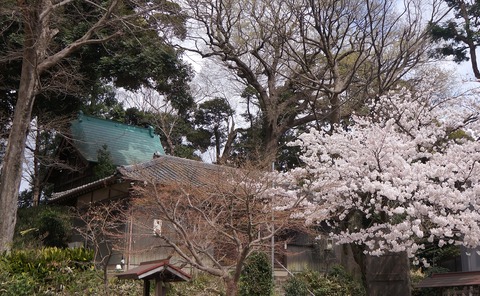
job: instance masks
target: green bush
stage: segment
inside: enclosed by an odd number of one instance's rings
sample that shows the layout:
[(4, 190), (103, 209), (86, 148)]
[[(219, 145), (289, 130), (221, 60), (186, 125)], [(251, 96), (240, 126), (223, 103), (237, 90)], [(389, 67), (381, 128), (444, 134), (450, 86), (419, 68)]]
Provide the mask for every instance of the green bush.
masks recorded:
[(15, 250), (10, 253), (5, 255), (0, 258), (0, 270), (2, 270), (0, 291), (7, 290), (6, 294), (27, 295), (37, 294), (55, 290), (62, 289), (66, 286), (73, 283), (77, 272), (93, 269), (93, 252), (83, 249), (72, 249), (44, 248), (39, 250)]
[(68, 239), (70, 235), (71, 229), (70, 216), (64, 213), (57, 210), (50, 209), (42, 212), (39, 216), (39, 226), (38, 224), (39, 233), (42, 237), (43, 245), (49, 247), (59, 247), (64, 248), (68, 246)]
[(0, 295), (14, 295), (18, 296), (37, 295), (107, 295), (106, 288), (111, 291), (114, 291), (113, 295), (140, 295), (142, 290), (141, 281), (124, 281), (113, 278), (109, 282), (107, 288), (103, 282), (103, 272), (95, 269), (93, 262), (93, 251), (80, 248), (74, 249), (44, 248), (39, 250), (28, 249), (24, 250), (15, 250), (8, 254), (0, 257)]
[(102, 148), (97, 150), (97, 163), (94, 167), (94, 177), (97, 179), (101, 179), (107, 177), (111, 175), (115, 172), (116, 168), (116, 167), (113, 163), (113, 162), (110, 151), (108, 149), (108, 145), (103, 145)]
[(265, 253), (257, 252), (250, 255), (247, 259), (242, 271), (239, 286), (239, 296), (265, 296), (272, 295), (274, 286), (273, 287), (272, 270), (269, 259)]
[(288, 281), (285, 284), (283, 288), (284, 288), (285, 294), (287, 296), (291, 296), (295, 295), (297, 296), (310, 295), (308, 291), (307, 283), (302, 278), (296, 277), (290, 277)]
[(205, 296), (219, 296), (224, 295), (224, 286), (223, 282), (220, 278), (210, 275), (204, 273), (200, 273), (195, 275), (191, 281), (187, 282), (182, 282), (168, 283), (169, 289), (166, 296), (184, 296), (188, 295)]
[(27, 295), (35, 295), (35, 290), (36, 284), (34, 279), (27, 274), (16, 274), (10, 277), (5, 271), (1, 270), (0, 273), (0, 295), (16, 295), (20, 296)]
[(298, 274), (288, 279), (284, 286), (285, 296), (307, 296), (311, 295), (310, 292), (317, 296), (358, 296), (365, 295), (364, 289), (360, 282), (356, 280), (340, 266), (334, 266), (328, 274), (327, 276), (315, 271), (306, 271)]
[(42, 206), (19, 209), (16, 227), (13, 249), (36, 248), (45, 246), (48, 247), (66, 247), (68, 239), (72, 233), (71, 215), (68, 208), (64, 207)]

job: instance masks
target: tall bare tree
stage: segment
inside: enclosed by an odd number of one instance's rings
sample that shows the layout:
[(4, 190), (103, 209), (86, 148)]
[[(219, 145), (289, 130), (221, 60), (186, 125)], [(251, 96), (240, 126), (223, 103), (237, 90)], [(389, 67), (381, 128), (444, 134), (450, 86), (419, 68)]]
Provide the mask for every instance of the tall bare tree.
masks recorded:
[[(253, 95), (247, 103), (260, 109), (264, 139), (261, 150), (266, 154), (275, 155), (279, 140), (287, 131), (315, 121), (331, 124), (341, 122), (342, 111), (347, 111), (347, 106), (359, 101), (363, 102), (366, 97), (379, 94), (391, 88), (417, 65), (427, 61), (424, 53), (428, 43), (425, 28), (428, 21), (437, 22), (441, 16), (438, 3), (434, 2), (427, 7), (424, 1), (407, 0), (403, 4), (390, 0), (348, 1), (297, 1), (277, 0), (273, 1), (187, 0), (186, 4), (191, 14), (192, 34), (188, 37), (191, 41), (186, 49), (191, 50), (206, 58), (215, 58), (234, 73), (235, 77), (253, 90)], [(433, 13), (428, 20), (424, 20), (421, 12), (429, 10)]]
[(427, 24), (437, 23), (445, 12), (439, 0), (428, 4), (415, 0), (396, 1), (380, 0), (356, 1), (308, 1), (291, 3), (294, 8), (295, 18), (300, 25), (297, 32), (289, 43), (290, 47), (289, 56), (294, 60), (291, 69), (299, 79), (295, 80), (304, 87), (317, 92), (312, 103), (329, 104), (323, 117), (328, 118), (329, 123), (338, 124), (342, 117), (348, 117), (352, 110), (364, 105), (365, 100), (381, 95), (394, 87), (414, 69), (428, 61), (427, 52), (430, 48), (428, 35)]
[[(130, 34), (141, 28), (137, 18), (141, 17), (154, 26), (157, 22), (155, 12), (161, 12), (168, 2), (131, 1), (111, 0), (100, 3), (88, 1), (75, 1), (39, 0), (34, 2), (20, 1), (16, 3), (9, 1), (1, 8), (11, 13), (21, 25), (23, 36), (23, 50), (21, 54), (22, 64), (17, 100), (0, 177), (0, 233), (0, 252), (10, 250), (16, 219), (16, 211), (18, 194), (22, 171), (23, 156), (25, 149), (25, 141), (31, 119), (32, 110), (36, 95), (42, 90), (41, 76), (47, 74), (51, 75), (57, 70), (61, 63), (82, 47), (87, 45), (105, 43), (124, 34)], [(54, 41), (60, 29), (59, 25), (63, 19), (74, 16), (80, 18), (86, 27), (83, 33), (77, 38), (73, 36), (64, 40), (60, 43)], [(19, 57), (13, 54), (2, 58), (7, 59)], [(88, 14), (78, 15), (78, 11), (84, 11), (89, 10)]]

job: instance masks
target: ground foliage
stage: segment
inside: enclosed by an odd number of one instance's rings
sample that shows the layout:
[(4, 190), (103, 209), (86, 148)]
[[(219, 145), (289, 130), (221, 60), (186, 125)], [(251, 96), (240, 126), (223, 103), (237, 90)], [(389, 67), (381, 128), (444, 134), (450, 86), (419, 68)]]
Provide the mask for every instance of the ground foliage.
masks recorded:
[(209, 296), (220, 296), (225, 295), (225, 289), (224, 284), (222, 280), (216, 277), (209, 275), (205, 273), (198, 273), (193, 276), (192, 280), (188, 282), (170, 283), (167, 284), (168, 288), (167, 296), (181, 296), (186, 295)]
[(141, 284), (137, 281), (123, 281), (112, 278), (107, 288), (103, 284), (102, 272), (95, 269), (93, 261), (93, 251), (81, 248), (69, 249), (54, 248), (14, 250), (9, 254), (0, 257), (0, 295), (16, 295), (20, 296), (35, 295), (108, 295), (109, 291), (115, 291), (115, 295), (139, 295), (141, 292)]
[(284, 286), (285, 296), (308, 296), (312, 295), (319, 296), (359, 296), (366, 295), (364, 290), (360, 281), (356, 280), (340, 266), (333, 266), (331, 270), (327, 275), (314, 271), (305, 271), (289, 278)]

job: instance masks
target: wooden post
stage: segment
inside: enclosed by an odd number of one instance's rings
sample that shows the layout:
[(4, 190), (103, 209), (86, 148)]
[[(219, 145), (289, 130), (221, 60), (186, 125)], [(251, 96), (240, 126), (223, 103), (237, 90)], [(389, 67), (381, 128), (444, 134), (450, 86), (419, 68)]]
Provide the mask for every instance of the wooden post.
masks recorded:
[(144, 280), (143, 291), (143, 296), (149, 296), (150, 294), (150, 281), (148, 280)]
[(167, 288), (163, 287), (163, 282), (159, 275), (155, 280), (155, 296), (166, 296), (166, 289)]

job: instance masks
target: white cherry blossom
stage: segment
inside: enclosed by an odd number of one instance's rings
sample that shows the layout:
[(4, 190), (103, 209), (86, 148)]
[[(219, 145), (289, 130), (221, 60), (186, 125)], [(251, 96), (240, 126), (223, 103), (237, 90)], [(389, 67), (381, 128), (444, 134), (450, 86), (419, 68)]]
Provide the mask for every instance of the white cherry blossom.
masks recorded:
[[(301, 146), (303, 166), (281, 176), (296, 183), (306, 195), (303, 211), (296, 214), (311, 223), (327, 220), (336, 225), (343, 221), (357, 227), (333, 228), (331, 235), (341, 243), (354, 243), (364, 245), (366, 254), (381, 255), (386, 251), (400, 252), (405, 250), (411, 258), (424, 248), (423, 242), (436, 242), (440, 247), (446, 244), (461, 244), (472, 249), (480, 244), (480, 144), (476, 139), (480, 133), (480, 127), (477, 121), (478, 109), (472, 97), (452, 98), (442, 101), (428, 87), (414, 93), (404, 90), (381, 97), (375, 104), (374, 111), (366, 116), (352, 116), (354, 124), (345, 129), (339, 127), (331, 134), (313, 129), (300, 136), (293, 145)], [(355, 217), (360, 217), (361, 223), (349, 223)]]

